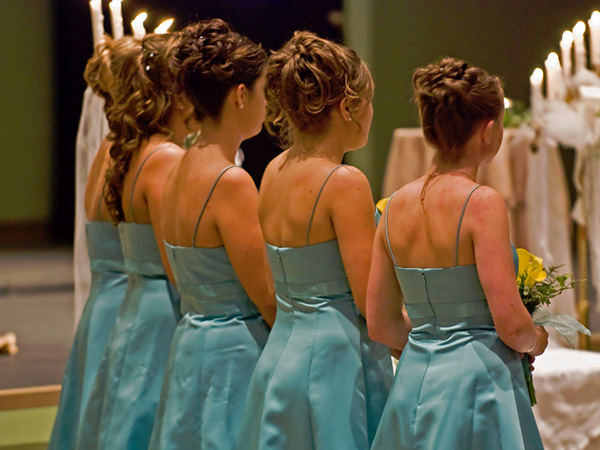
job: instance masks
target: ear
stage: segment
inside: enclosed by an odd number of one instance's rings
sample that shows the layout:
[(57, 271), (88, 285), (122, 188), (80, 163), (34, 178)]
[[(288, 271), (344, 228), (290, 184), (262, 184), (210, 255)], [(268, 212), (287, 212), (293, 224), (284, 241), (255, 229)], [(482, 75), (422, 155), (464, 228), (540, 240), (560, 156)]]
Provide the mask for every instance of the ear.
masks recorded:
[(248, 90), (246, 86), (243, 84), (239, 84), (235, 89), (235, 97), (236, 107), (240, 109), (243, 109), (245, 104), (247, 101)]
[(495, 122), (493, 120), (489, 120), (491, 121), (484, 122), (482, 126), (481, 133), (481, 137), (482, 141), (488, 144), (491, 142), (491, 136), (493, 127)]
[(344, 98), (344, 99), (340, 101), (339, 106), (339, 111), (343, 119), (347, 121), (351, 121), (352, 120), (351, 113), (349, 105), (349, 102), (347, 97)]

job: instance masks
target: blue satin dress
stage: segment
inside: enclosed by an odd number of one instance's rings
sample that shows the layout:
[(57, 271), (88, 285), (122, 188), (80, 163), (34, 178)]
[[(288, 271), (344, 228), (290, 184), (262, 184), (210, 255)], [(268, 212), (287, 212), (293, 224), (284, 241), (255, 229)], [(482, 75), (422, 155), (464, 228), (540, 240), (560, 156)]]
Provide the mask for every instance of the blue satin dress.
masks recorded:
[[(166, 244), (169, 260), (180, 292), (183, 317), (178, 324), (171, 346), (168, 364), (151, 441), (150, 449), (171, 449), (194, 448), (206, 450), (222, 450), (233, 449), (237, 438), (249, 381), (269, 334), (269, 329), (245, 291), (232, 266), (225, 247), (207, 248), (173, 246)], [(220, 177), (230, 166), (224, 170), (215, 182), (205, 202), (197, 222), (194, 238), (195, 243), (197, 229), (211, 195)]]
[(81, 450), (102, 449), (147, 449), (151, 435), (171, 342), (180, 314), (179, 295), (167, 278), (152, 225), (120, 222), (119, 227), (126, 269), (128, 273), (128, 288), (116, 323), (112, 330), (84, 417), (81, 424), (76, 447)]
[(368, 449), (377, 427), (392, 381), (392, 369), (389, 349), (370, 340), (364, 320), (356, 307), (344, 268), (337, 240), (293, 248), (281, 248), (267, 244), (267, 252), (275, 283), (277, 298), (277, 315), (272, 331), (251, 380), (237, 450), (267, 449), (303, 450), (307, 449), (332, 450)]
[[(412, 323), (409, 339), (398, 364), (394, 384), (384, 411), (372, 449), (377, 450), (403, 449), (420, 450), (496, 450), (544, 449), (532, 411), (519, 354), (505, 345), (497, 335), (483, 289), (479, 280), (476, 265), (458, 266), (458, 239), (462, 218), (461, 214), (457, 236), (457, 259), (455, 267), (439, 268), (406, 268), (395, 265), (395, 272), (403, 293), (407, 311)], [(513, 248), (516, 270), (517, 266), (516, 253)], [(463, 215), (471, 193), (464, 204)]]
[(86, 236), (91, 269), (91, 282), (90, 293), (80, 318), (63, 379), (60, 401), (48, 449), (71, 449), (75, 447), (79, 422), (86, 408), (91, 391), (111, 329), (116, 320), (127, 286), (127, 278), (118, 230), (112, 223), (95, 221), (86, 223)]

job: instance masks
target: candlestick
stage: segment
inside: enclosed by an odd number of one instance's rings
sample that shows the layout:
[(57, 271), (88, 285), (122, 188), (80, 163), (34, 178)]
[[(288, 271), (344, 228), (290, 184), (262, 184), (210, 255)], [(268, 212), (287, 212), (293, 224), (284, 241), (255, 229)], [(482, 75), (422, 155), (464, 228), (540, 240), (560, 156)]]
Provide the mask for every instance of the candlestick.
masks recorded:
[(545, 64), (547, 76), (546, 82), (547, 92), (547, 98), (550, 100), (564, 100), (566, 94), (562, 71), (558, 56), (555, 52), (549, 54)]
[(586, 27), (584, 21), (578, 21), (573, 30), (573, 35), (575, 51), (575, 73), (576, 73), (585, 68), (587, 64), (587, 57), (586, 50), (584, 42), (584, 35)]
[(542, 87), (544, 75), (542, 68), (536, 68), (530, 77), (530, 99), (532, 114), (534, 119), (539, 117), (541, 113), (543, 98)]
[(93, 43), (94, 47), (99, 43), (101, 38), (104, 34), (104, 27), (103, 23), (104, 19), (102, 11), (102, 4), (101, 0), (90, 0), (90, 8), (92, 24), (93, 39)]
[(560, 43), (562, 61), (563, 73), (566, 84), (570, 80), (572, 68), (572, 53), (573, 35), (571, 31), (567, 30), (563, 33)]
[(111, 15), (111, 20), (113, 36), (115, 40), (119, 39), (124, 36), (123, 22), (121, 2), (123, 0), (112, 0), (109, 4), (110, 11)]
[(147, 17), (147, 12), (143, 12), (138, 14), (131, 23), (134, 37), (135, 38), (140, 40), (143, 39), (146, 33), (143, 23)]
[(169, 28), (173, 24), (174, 20), (175, 19), (171, 18), (164, 21), (156, 28), (154, 32), (157, 34), (162, 34), (167, 33)]
[(588, 21), (590, 32), (590, 57), (592, 65), (596, 69), (600, 69), (600, 11), (594, 11), (591, 16), (590, 20)]

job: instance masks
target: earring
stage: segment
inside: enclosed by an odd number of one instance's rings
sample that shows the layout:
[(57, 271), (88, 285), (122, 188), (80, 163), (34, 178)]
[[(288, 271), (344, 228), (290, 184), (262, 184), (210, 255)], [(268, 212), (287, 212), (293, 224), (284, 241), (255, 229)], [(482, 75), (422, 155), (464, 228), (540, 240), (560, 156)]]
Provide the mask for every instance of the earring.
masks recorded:
[(244, 104), (243, 103), (239, 105), (239, 109), (243, 109), (244, 108)]

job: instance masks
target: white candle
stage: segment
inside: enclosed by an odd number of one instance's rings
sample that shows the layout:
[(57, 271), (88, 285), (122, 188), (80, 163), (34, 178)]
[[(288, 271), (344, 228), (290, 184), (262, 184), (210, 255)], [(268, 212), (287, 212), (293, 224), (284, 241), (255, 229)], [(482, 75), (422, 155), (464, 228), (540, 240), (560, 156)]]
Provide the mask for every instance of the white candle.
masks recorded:
[(587, 64), (587, 57), (585, 45), (584, 40), (584, 35), (586, 27), (584, 21), (578, 21), (573, 30), (573, 35), (575, 51), (575, 73), (585, 68)]
[(566, 94), (562, 71), (558, 56), (555, 52), (549, 54), (545, 64), (547, 77), (546, 81), (547, 93), (547, 98), (550, 100), (563, 100)]
[(169, 28), (173, 24), (174, 20), (175, 19), (171, 18), (164, 21), (156, 28), (154, 32), (157, 34), (163, 34), (167, 33)]
[(123, 0), (112, 0), (109, 4), (110, 11), (111, 15), (111, 20), (113, 36), (115, 40), (119, 39), (124, 36), (123, 22), (121, 2)]
[(591, 16), (590, 20), (588, 21), (590, 32), (590, 57), (592, 65), (596, 69), (600, 69), (600, 11), (594, 11)]
[(147, 17), (147, 12), (143, 12), (138, 14), (131, 23), (134, 37), (137, 39), (143, 39), (146, 33), (143, 23)]
[(544, 75), (542, 68), (536, 68), (530, 77), (530, 99), (532, 114), (534, 118), (538, 118), (541, 112), (542, 105), (543, 99), (542, 87)]
[(92, 23), (93, 39), (93, 43), (94, 47), (98, 44), (101, 38), (104, 34), (104, 27), (103, 23), (104, 19), (102, 11), (102, 4), (101, 0), (90, 0), (90, 8)]
[(573, 35), (571, 31), (568, 30), (563, 33), (562, 38), (560, 42), (563, 72), (566, 83), (570, 79), (572, 68), (572, 53)]

